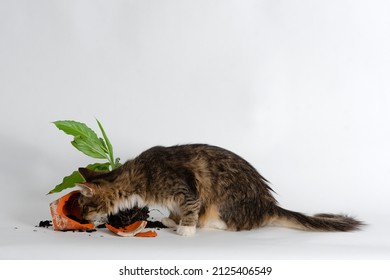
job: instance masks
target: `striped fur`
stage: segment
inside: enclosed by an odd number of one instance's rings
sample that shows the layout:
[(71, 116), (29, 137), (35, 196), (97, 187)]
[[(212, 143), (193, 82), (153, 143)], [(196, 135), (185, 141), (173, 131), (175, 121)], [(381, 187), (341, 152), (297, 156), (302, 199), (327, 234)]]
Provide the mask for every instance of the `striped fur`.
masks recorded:
[(86, 169), (79, 170), (87, 182), (80, 185), (83, 194), (80, 199), (84, 217), (89, 220), (93, 220), (95, 216), (100, 216), (106, 214), (115, 214), (119, 211), (133, 206), (155, 205), (167, 208), (171, 213), (169, 219), (165, 219), (165, 223), (178, 228), (177, 232), (182, 235), (194, 235), (196, 226), (232, 230), (247, 230), (268, 225), (280, 225), (304, 230), (319, 231), (348, 231), (358, 229), (363, 223), (348, 216), (328, 214), (320, 214), (313, 216), (309, 216), (296, 212), (283, 209), (279, 206), (267, 181), (246, 161), (234, 153), (218, 147), (200, 144), (167, 147), (154, 147), (142, 153), (134, 159), (128, 161), (121, 167), (109, 173), (92, 172)]

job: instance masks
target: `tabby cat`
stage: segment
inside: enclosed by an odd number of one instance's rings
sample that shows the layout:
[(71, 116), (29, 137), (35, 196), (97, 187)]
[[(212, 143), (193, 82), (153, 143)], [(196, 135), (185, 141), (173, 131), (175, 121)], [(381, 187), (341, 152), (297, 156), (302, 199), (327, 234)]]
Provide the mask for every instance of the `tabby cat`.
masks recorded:
[(176, 228), (179, 235), (188, 236), (195, 234), (197, 226), (202, 227), (236, 231), (247, 230), (268, 225), (280, 225), (298, 229), (316, 231), (349, 231), (358, 229), (363, 223), (345, 215), (323, 214), (309, 216), (296, 212), (284, 209), (279, 206), (266, 179), (259, 174), (249, 163), (239, 156), (227, 150), (214, 146), (202, 144), (193, 144), (168, 147), (154, 147), (142, 153), (134, 159), (128, 161), (119, 168), (107, 173), (93, 171), (83, 168), (79, 169), (86, 182), (78, 185), (81, 189), (80, 203), (83, 217), (89, 221), (99, 221), (122, 210), (151, 205), (164, 207), (169, 210), (170, 216), (162, 220), (164, 225)]

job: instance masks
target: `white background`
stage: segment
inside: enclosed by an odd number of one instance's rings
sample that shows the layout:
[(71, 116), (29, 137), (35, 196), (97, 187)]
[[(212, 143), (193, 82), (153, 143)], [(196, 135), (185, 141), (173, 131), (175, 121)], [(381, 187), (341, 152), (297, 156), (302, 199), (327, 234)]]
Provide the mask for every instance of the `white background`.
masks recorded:
[[(390, 4), (386, 1), (151, 1), (36, 1), (2, 0), (0, 4), (0, 159), (1, 191), (0, 259), (75, 259), (122, 258), (217, 259), (377, 259), (390, 257), (390, 243), (386, 236), (390, 228), (389, 184), (390, 158)], [(154, 239), (120, 238), (105, 231), (94, 233), (62, 233), (33, 227), (41, 220), (50, 219), (48, 204), (63, 194), (48, 196), (44, 195), (76, 168), (92, 162), (70, 145), (70, 137), (57, 130), (51, 122), (62, 119), (71, 119), (84, 122), (96, 130), (95, 116), (101, 121), (114, 146), (116, 155), (126, 161), (151, 146), (201, 142), (225, 147), (246, 158), (271, 182), (282, 207), (307, 213), (330, 212), (352, 214), (368, 224), (362, 231), (351, 233), (309, 233), (279, 228), (268, 228), (238, 233), (202, 230), (193, 238), (182, 238), (165, 229)]]

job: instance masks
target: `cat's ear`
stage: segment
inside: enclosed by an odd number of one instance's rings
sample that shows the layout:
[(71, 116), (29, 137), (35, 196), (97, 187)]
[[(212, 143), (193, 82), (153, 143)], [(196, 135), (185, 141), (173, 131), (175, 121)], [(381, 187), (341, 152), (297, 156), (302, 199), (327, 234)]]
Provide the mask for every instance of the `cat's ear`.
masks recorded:
[(78, 170), (81, 175), (84, 179), (86, 181), (90, 181), (91, 179), (104, 173), (104, 172), (95, 171), (87, 168), (79, 168)]
[(92, 197), (94, 195), (96, 187), (96, 185), (92, 183), (84, 182), (86, 183), (78, 183), (75, 185), (81, 188), (81, 194), (86, 197)]

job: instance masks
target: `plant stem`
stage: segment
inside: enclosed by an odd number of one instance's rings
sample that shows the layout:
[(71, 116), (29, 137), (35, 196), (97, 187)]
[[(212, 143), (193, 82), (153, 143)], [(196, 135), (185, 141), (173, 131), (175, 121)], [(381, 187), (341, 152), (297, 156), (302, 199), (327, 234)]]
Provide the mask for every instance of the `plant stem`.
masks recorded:
[(111, 170), (114, 170), (115, 168), (115, 163), (113, 154), (109, 153), (109, 161), (111, 166)]

